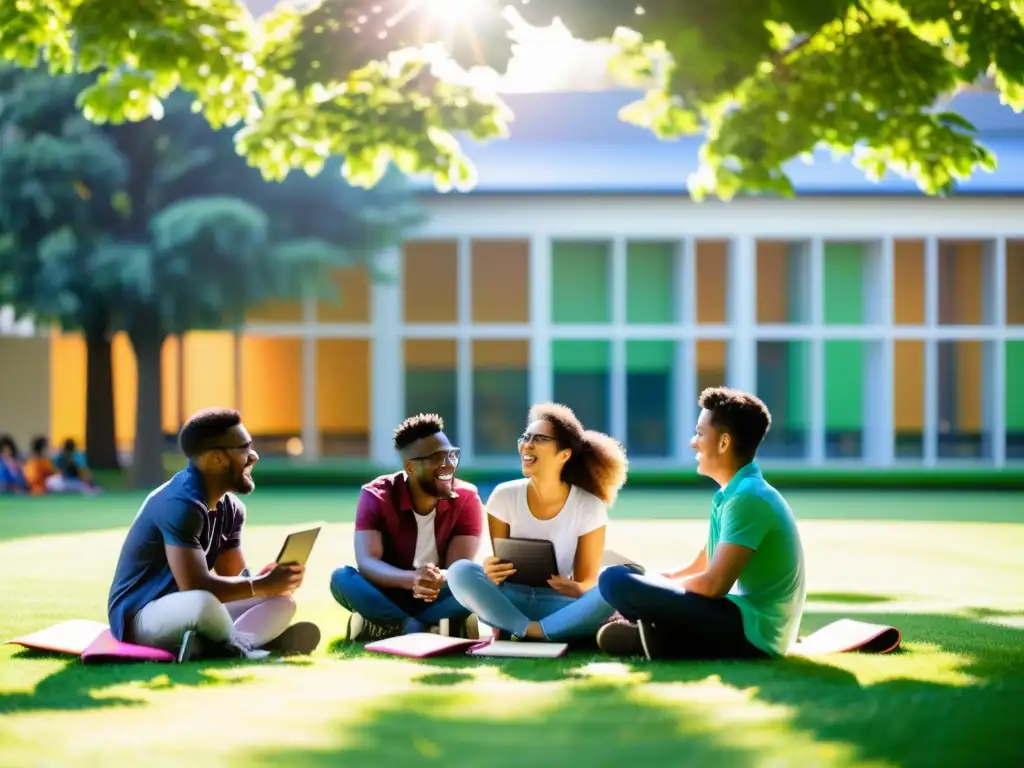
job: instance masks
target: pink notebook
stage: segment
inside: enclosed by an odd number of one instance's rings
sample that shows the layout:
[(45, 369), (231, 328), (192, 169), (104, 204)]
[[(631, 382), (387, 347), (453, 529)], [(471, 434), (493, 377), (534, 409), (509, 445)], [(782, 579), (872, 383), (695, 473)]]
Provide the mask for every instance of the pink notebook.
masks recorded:
[(176, 661), (176, 656), (166, 650), (140, 645), (117, 641), (107, 629), (87, 648), (82, 652), (81, 656), (83, 663), (87, 664), (149, 662), (171, 663)]
[(850, 619), (840, 619), (825, 626), (798, 641), (790, 651), (789, 655), (813, 656), (854, 651), (881, 654), (893, 652), (900, 647), (902, 636), (900, 630), (891, 626), (876, 624)]
[(34, 650), (80, 655), (102, 635), (109, 628), (106, 624), (94, 621), (76, 619), (59, 623), (41, 630), (9, 640), (8, 643), (15, 644)]
[(99, 622), (75, 619), (63, 622), (41, 630), (9, 640), (9, 644), (16, 644), (34, 650), (81, 656), (84, 663), (90, 664), (120, 662), (136, 662), (143, 661), (172, 662), (176, 660), (175, 654), (159, 649), (117, 641), (112, 636), (107, 625)]
[(479, 643), (480, 640), (448, 637), (431, 633), (411, 633), (369, 643), (364, 646), (366, 650), (383, 653), (414, 658), (425, 658), (450, 653), (454, 653)]

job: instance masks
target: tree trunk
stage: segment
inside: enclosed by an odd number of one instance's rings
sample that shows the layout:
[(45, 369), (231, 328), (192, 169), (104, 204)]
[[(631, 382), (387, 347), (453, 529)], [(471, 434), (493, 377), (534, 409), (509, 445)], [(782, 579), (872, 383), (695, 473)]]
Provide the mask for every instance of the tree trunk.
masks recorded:
[[(112, 363), (112, 343), (107, 334), (106, 323), (98, 323), (84, 329), (87, 355), (86, 436), (86, 456), (91, 469), (119, 469), (120, 465), (117, 452)], [(53, 435), (55, 441), (63, 438), (58, 435)]]
[(134, 456), (131, 474), (131, 486), (137, 489), (152, 489), (164, 482), (165, 478), (163, 462), (164, 438), (162, 423), (162, 346), (166, 336), (155, 322), (145, 324), (132, 330), (129, 335), (134, 349), (137, 366), (137, 412)]

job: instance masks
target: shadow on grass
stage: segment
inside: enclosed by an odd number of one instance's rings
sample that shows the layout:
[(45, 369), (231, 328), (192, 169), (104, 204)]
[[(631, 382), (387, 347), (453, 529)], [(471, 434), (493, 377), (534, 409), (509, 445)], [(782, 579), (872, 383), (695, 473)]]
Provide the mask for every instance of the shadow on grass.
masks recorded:
[[(141, 663), (86, 666), (78, 658), (26, 650), (11, 655), (10, 661), (25, 660), (58, 660), (67, 661), (59, 670), (40, 681), (32, 692), (0, 693), (0, 713), (74, 710), (143, 705), (147, 703), (144, 698), (108, 693), (113, 689), (123, 685), (135, 684), (148, 691), (167, 690), (178, 686), (201, 687), (241, 684), (252, 680), (251, 666), (232, 661), (178, 664)], [(297, 663), (311, 663), (306, 659)]]
[(827, 602), (857, 604), (865, 604), (891, 602), (895, 599), (891, 596), (856, 593), (818, 592), (816, 593), (809, 593), (807, 596), (807, 602)]
[(637, 698), (630, 687), (594, 682), (568, 686), (506, 701), (495, 699), (485, 707), (473, 706), (445, 691), (417, 693), (389, 698), (377, 708), (362, 708), (357, 719), (338, 721), (338, 740), (347, 746), (254, 750), (241, 753), (238, 760), (248, 766), (330, 766), (365, 763), (376, 765), (506, 766), (518, 768), (535, 763), (547, 766), (584, 765), (588, 766), (643, 765), (685, 765), (745, 767), (755, 765), (757, 755), (731, 743), (709, 728), (708, 713), (695, 706), (682, 718), (678, 709)]
[[(1024, 766), (1024, 746), (1015, 734), (1024, 693), (1024, 632), (967, 617), (876, 613), (857, 618), (899, 627), (905, 640), (902, 652), (884, 655), (855, 654), (758, 662), (628, 662), (620, 680), (595, 677), (591, 663), (616, 661), (597, 653), (577, 652), (559, 660), (470, 659), (460, 655), (417, 661), (425, 672), (413, 679), (434, 689), (390, 699), (377, 708), (361, 710), (358, 721), (338, 720), (337, 748), (269, 750), (244, 756), (248, 765), (333, 765), (363, 758), (383, 763), (516, 766), (536, 760), (551, 765), (685, 764), (742, 766), (775, 760), (783, 764), (847, 765), (856, 762), (926, 768), (967, 765)], [(514, 682), (564, 683), (528, 689), (495, 689), (472, 699), (474, 682), (484, 668)], [(841, 617), (834, 613), (810, 612), (802, 627), (805, 634)], [(357, 647), (342, 646), (342, 658), (365, 656)], [(491, 694), (503, 701), (492, 705)]]

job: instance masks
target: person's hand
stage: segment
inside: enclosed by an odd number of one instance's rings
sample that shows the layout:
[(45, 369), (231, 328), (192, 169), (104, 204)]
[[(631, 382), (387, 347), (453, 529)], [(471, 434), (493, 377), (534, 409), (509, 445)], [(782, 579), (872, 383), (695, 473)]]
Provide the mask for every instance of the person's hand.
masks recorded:
[(483, 562), (483, 568), (485, 573), (490, 581), (498, 587), (508, 578), (516, 573), (516, 569), (512, 563), (504, 561), (493, 555), (486, 558)]
[(558, 575), (553, 575), (547, 582), (555, 591), (562, 595), (572, 598), (578, 598), (583, 594), (579, 584), (573, 580), (567, 579)]
[(262, 568), (257, 575), (262, 576), (270, 572), (278, 564), (275, 562), (271, 562)]
[(413, 596), (426, 602), (432, 602), (436, 600), (440, 590), (444, 584), (444, 574), (431, 562), (418, 568), (415, 572), (413, 580)]
[(271, 569), (258, 578), (264, 592), (270, 595), (290, 595), (297, 590), (302, 583), (304, 577), (305, 567), (298, 564), (290, 564), (284, 565), (275, 563)]

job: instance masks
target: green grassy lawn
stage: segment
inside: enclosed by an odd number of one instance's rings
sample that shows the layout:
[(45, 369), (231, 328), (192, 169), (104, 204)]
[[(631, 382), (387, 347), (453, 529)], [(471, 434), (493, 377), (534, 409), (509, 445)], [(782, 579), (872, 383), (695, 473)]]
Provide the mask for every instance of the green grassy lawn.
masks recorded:
[[(802, 521), (811, 588), (804, 633), (843, 615), (896, 624), (904, 631), (904, 652), (887, 656), (849, 655), (765, 663), (619, 663), (588, 652), (554, 661), (449, 658), (422, 662), (366, 655), (340, 644), (347, 615), (331, 601), (326, 582), (332, 568), (353, 561), (351, 537), (354, 492), (258, 492), (248, 499), (247, 558), (257, 566), (273, 558), (285, 533), (306, 522), (327, 521), (300, 591), (300, 618), (318, 621), (326, 638), (312, 658), (261, 664), (208, 663), (85, 667), (76, 659), (34, 655), (13, 646), (0, 646), (0, 765), (82, 765), (123, 759), (130, 765), (336, 765), (364, 759), (375, 765), (543, 765), (617, 766), (624, 765), (1007, 766), (1024, 764), (1024, 747), (1014, 734), (1024, 691), (1024, 495), (793, 493), (789, 498)], [(111, 494), (91, 499), (0, 500), (0, 579), (4, 593), (0, 632), (4, 639), (73, 617), (104, 620), (106, 590), (123, 533), (142, 496)], [(702, 543), (709, 494), (637, 491), (626, 493), (615, 508), (608, 545), (657, 567), (687, 560)]]

